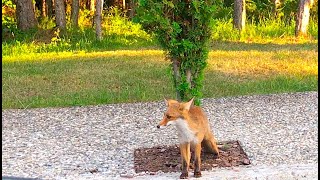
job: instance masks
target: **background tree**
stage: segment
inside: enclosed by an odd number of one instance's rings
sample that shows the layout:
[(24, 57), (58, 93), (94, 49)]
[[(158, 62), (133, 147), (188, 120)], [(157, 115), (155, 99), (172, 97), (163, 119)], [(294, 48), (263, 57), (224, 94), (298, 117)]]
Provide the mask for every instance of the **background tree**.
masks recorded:
[(212, 18), (214, 10), (213, 0), (203, 0), (181, 1), (175, 0), (171, 1), (145, 0), (140, 0), (138, 6), (137, 13), (139, 21), (147, 31), (153, 32), (162, 47), (166, 53), (171, 62), (172, 73), (174, 84), (177, 94), (177, 100), (186, 101), (196, 96), (195, 104), (200, 105), (200, 100), (199, 99), (202, 95), (202, 83), (204, 76), (204, 69), (207, 64), (206, 60), (208, 56), (208, 44), (211, 34), (212, 24)]
[(234, 0), (234, 16), (233, 21), (234, 27), (240, 30), (241, 31), (245, 29), (246, 14), (245, 1), (246, 0)]
[(96, 36), (98, 40), (102, 40), (102, 24), (101, 26), (102, 17), (103, 1), (104, 0), (97, 0), (96, 3), (96, 8), (94, 21), (95, 21)]
[(37, 27), (38, 23), (35, 15), (34, 6), (32, 2), (32, 0), (16, 0), (16, 13), (17, 23), (17, 27), (22, 30), (26, 30)]
[(298, 8), (297, 16), (296, 20), (295, 35), (298, 36), (306, 36), (307, 34), (307, 30), (309, 22), (310, 13), (310, 9), (314, 2), (314, 0), (300, 0)]
[(124, 0), (122, 0), (122, 7), (125, 11), (126, 9), (126, 1)]
[(66, 14), (64, 0), (55, 0), (55, 10), (56, 26), (61, 30), (65, 30), (66, 28)]
[(79, 6), (80, 6), (79, 0), (72, 0), (71, 16), (71, 22), (73, 27), (78, 27), (79, 10)]
[(131, 0), (129, 6), (130, 4), (129, 10), (128, 8), (129, 12), (128, 15), (131, 20), (134, 16), (135, 14), (135, 7), (136, 5), (135, 0)]
[(43, 18), (47, 16), (46, 4), (46, 0), (36, 0), (35, 3), (36, 1), (36, 6), (40, 12), (41, 18)]
[(46, 2), (46, 9), (47, 15), (49, 18), (53, 18), (52, 17), (54, 13), (53, 12), (53, 0), (45, 0)]
[(278, 13), (280, 10), (281, 1), (279, 0), (273, 0), (273, 14), (276, 19), (278, 17)]

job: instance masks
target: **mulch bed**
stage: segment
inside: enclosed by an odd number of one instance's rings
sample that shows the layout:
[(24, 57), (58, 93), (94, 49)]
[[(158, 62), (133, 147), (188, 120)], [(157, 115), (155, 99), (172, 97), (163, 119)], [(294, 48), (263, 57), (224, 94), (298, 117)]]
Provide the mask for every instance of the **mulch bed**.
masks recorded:
[[(134, 168), (136, 173), (143, 172), (155, 172), (159, 171), (166, 172), (180, 172), (181, 164), (179, 145), (174, 145), (172, 146), (158, 146), (150, 148), (143, 148), (135, 149), (134, 154)], [(220, 155), (219, 159), (212, 154), (203, 152), (201, 154), (201, 170), (212, 170), (212, 168), (227, 167), (237, 166), (244, 165), (249, 165), (250, 161), (240, 145), (239, 141), (223, 141), (218, 143)], [(190, 169), (193, 169), (193, 153), (191, 153)]]

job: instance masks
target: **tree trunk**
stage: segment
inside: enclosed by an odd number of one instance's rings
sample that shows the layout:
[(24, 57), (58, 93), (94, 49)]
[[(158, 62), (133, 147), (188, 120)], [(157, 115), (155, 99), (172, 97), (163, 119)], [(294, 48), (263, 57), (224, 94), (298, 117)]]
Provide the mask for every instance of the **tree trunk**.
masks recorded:
[[(178, 83), (176, 82), (180, 79), (179, 70), (179, 62), (176, 58), (172, 58), (172, 62), (174, 77), (174, 84), (176, 88), (177, 86)], [(183, 100), (181, 98), (181, 96), (180, 92), (176, 89), (177, 100), (179, 101)]]
[(46, 16), (46, 5), (45, 0), (35, 0), (35, 13), (37, 9), (40, 11), (41, 18), (47, 17)]
[(65, 30), (66, 28), (66, 16), (64, 0), (55, 0), (55, 10), (56, 22), (56, 26), (61, 30)]
[(278, 14), (279, 8), (281, 4), (280, 0), (273, 0), (274, 4), (274, 10), (273, 8), (274, 17), (277, 18), (278, 16)]
[(122, 0), (122, 4), (123, 10), (126, 10), (126, 1), (124, 0)]
[(296, 37), (301, 36), (306, 36), (307, 34), (307, 28), (309, 23), (310, 9), (314, 1), (312, 0), (300, 0), (297, 15), (296, 20), (295, 35)]
[(78, 23), (79, 11), (79, 7), (80, 3), (79, 5), (79, 0), (72, 0), (72, 5), (71, 18), (72, 26), (74, 27), (78, 27)]
[(96, 3), (95, 20), (94, 20), (95, 22), (96, 36), (99, 41), (102, 40), (102, 24), (101, 26), (102, 20), (102, 14), (103, 4), (103, 0), (97, 0)]
[(37, 21), (35, 15), (34, 7), (32, 1), (33, 0), (16, 0), (16, 11), (17, 25), (19, 29), (24, 30), (28, 30), (28, 29), (37, 27), (38, 22)]
[(46, 8), (47, 16), (50, 18), (52, 18), (53, 14), (53, 1), (51, 0), (45, 0), (46, 2)]
[(234, 3), (234, 18), (233, 23), (235, 28), (239, 29), (241, 31), (245, 29), (246, 12), (245, 9), (245, 0), (235, 0)]
[(46, 17), (47, 15), (46, 4), (46, 0), (42, 0), (41, 3), (41, 13), (42, 17)]
[(135, 14), (135, 0), (131, 0), (130, 3), (130, 7), (127, 9), (131, 9), (129, 11), (129, 18), (132, 19), (133, 19), (133, 18)]

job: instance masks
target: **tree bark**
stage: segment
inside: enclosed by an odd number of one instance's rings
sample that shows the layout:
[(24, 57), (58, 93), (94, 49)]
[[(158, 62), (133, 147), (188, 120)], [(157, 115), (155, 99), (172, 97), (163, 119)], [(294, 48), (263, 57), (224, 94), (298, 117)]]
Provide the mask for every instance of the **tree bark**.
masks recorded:
[(42, 17), (46, 17), (47, 15), (46, 2), (46, 0), (42, 0), (41, 3), (42, 3), (41, 6), (41, 13)]
[(16, 12), (17, 24), (18, 28), (22, 30), (26, 30), (37, 27), (38, 22), (35, 16), (34, 6), (32, 2), (32, 0), (16, 0)]
[(295, 35), (296, 37), (301, 36), (306, 36), (307, 34), (307, 30), (309, 22), (310, 13), (310, 9), (314, 2), (313, 0), (300, 0), (297, 15), (296, 20)]
[(96, 3), (95, 20), (94, 20), (95, 22), (96, 36), (99, 41), (102, 40), (102, 24), (101, 26), (102, 20), (102, 14), (103, 4), (103, 0), (97, 0)]
[(79, 9), (80, 3), (79, 5), (79, 0), (72, 0), (72, 4), (71, 17), (72, 26), (74, 27), (78, 27), (78, 21), (79, 13)]
[(133, 19), (133, 18), (135, 14), (135, 0), (131, 0), (130, 3), (130, 7), (127, 9), (130, 9), (129, 14), (129, 18), (132, 19)]
[(245, 29), (246, 12), (245, 9), (245, 0), (235, 0), (234, 3), (234, 18), (233, 23), (235, 28), (240, 30), (241, 31)]
[(66, 28), (66, 16), (64, 0), (55, 0), (55, 10), (56, 22), (56, 26), (61, 30), (65, 30)]
[(126, 10), (126, 1), (124, 0), (122, 0), (122, 4), (123, 10)]
[(47, 16), (50, 18), (52, 18), (53, 14), (53, 1), (51, 0), (45, 0), (46, 2), (46, 8)]
[(46, 4), (45, 0), (35, 0), (35, 12), (37, 8), (40, 12), (41, 18), (47, 17), (46, 16)]
[[(176, 58), (172, 58), (172, 62), (174, 77), (174, 83), (177, 88), (177, 80), (180, 79), (179, 70), (179, 62)], [(177, 100), (179, 101), (183, 100), (181, 98), (181, 95), (179, 91), (177, 90), (176, 89)]]
[(187, 69), (186, 72), (187, 81), (189, 84), (191, 88), (193, 86), (192, 81), (192, 76), (191, 69)]

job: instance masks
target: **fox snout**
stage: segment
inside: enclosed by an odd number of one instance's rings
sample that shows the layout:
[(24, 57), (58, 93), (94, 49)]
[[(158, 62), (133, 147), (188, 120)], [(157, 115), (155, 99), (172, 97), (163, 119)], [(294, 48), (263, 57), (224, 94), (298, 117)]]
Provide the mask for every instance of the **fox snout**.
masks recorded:
[(167, 126), (168, 121), (165, 117), (163, 120), (159, 122), (159, 124), (155, 127), (160, 128), (166, 126)]
[(163, 128), (166, 126), (167, 126), (167, 124), (163, 125), (160, 125), (160, 124), (156, 126), (158, 129)]

